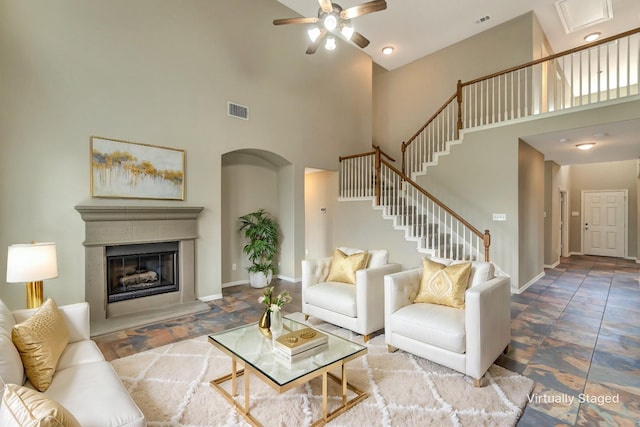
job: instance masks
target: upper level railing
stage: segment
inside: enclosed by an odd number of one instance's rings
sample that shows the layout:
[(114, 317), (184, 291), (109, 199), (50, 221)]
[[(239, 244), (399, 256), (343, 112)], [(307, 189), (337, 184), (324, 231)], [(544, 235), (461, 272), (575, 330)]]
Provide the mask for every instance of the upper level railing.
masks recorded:
[(448, 143), (459, 138), (459, 130), (466, 129), (557, 111), (569, 109), (639, 94), (640, 46), (640, 27), (613, 37), (606, 38), (579, 48), (575, 48), (496, 73), (466, 82), (458, 81), (457, 90), (431, 118), (410, 138), (402, 144), (402, 171), (408, 176), (423, 169), (425, 163), (433, 162), (435, 154), (448, 149)]

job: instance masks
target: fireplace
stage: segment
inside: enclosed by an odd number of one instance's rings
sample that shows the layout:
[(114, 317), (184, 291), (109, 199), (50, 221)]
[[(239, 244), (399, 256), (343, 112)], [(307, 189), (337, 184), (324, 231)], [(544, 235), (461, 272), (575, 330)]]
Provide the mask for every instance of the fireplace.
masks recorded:
[(183, 206), (93, 206), (75, 206), (85, 222), (85, 300), (89, 302), (92, 325), (105, 325), (111, 319), (116, 319), (141, 313), (160, 310), (177, 312), (187, 305), (207, 305), (196, 300), (195, 279), (196, 241), (198, 234), (197, 219), (203, 208)]
[(178, 291), (179, 287), (178, 262), (179, 246), (178, 242), (162, 242), (160, 243), (111, 246), (106, 247), (107, 291), (107, 302), (110, 303)]

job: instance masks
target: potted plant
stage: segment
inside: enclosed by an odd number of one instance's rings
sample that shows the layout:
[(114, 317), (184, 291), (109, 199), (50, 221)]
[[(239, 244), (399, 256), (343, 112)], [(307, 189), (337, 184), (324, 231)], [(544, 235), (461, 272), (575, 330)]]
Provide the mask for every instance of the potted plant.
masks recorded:
[(251, 286), (255, 288), (262, 288), (270, 284), (273, 274), (276, 270), (274, 263), (274, 258), (278, 251), (277, 245), (279, 241), (278, 228), (277, 222), (274, 217), (262, 208), (256, 211), (239, 217), (240, 223), (239, 231), (243, 232), (244, 236), (247, 241), (243, 248), (243, 252), (248, 255), (251, 265), (248, 269), (249, 273)]

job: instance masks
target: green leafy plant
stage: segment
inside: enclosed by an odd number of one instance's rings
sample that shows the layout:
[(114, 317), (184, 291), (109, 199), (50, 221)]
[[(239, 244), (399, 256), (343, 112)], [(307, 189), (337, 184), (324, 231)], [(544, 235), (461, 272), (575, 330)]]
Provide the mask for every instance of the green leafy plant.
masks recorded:
[(274, 217), (262, 208), (256, 211), (239, 217), (240, 223), (240, 229), (247, 241), (243, 248), (243, 252), (248, 255), (249, 260), (252, 264), (248, 269), (249, 273), (263, 272), (266, 276), (270, 272), (275, 274), (276, 268), (274, 264), (274, 259), (278, 251), (278, 247), (279, 239), (277, 222)]

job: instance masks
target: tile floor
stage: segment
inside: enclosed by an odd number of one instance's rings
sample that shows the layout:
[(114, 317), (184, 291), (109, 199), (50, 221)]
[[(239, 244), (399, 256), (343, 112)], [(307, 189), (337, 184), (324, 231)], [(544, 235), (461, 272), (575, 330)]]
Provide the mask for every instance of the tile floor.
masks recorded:
[[(509, 352), (497, 360), (497, 364), (535, 380), (536, 384), (524, 413), (517, 426), (637, 426), (640, 419), (640, 264), (627, 260), (588, 256), (573, 256), (561, 259), (561, 263), (521, 294), (512, 296), (512, 340)], [(263, 291), (245, 286), (236, 286), (223, 289), (223, 299), (209, 302), (211, 311), (100, 336), (95, 339), (108, 361), (151, 348), (256, 321), (262, 313), (262, 306), (257, 300)], [(299, 284), (275, 280), (276, 293), (287, 288), (295, 299), (285, 307), (288, 312), (301, 311)]]

